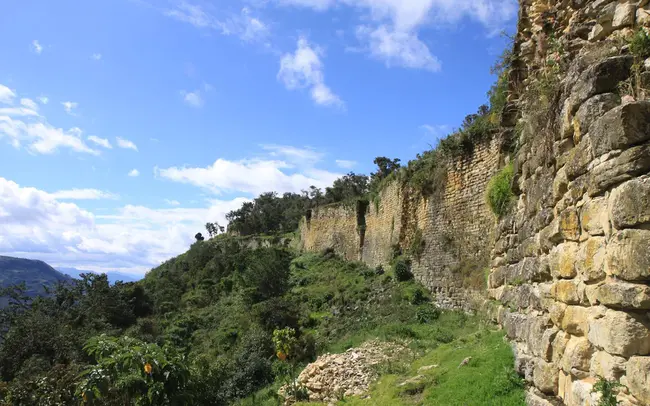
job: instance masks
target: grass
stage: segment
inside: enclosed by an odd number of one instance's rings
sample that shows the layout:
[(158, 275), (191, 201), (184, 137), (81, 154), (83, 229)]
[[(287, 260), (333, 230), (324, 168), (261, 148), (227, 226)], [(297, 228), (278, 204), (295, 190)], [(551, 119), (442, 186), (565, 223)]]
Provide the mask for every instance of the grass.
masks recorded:
[[(436, 346), (411, 362), (407, 370), (401, 373), (385, 374), (372, 386), (367, 398), (352, 397), (340, 401), (337, 405), (360, 406), (370, 405), (379, 406), (441, 405), (450, 406), (481, 405), (492, 406), (525, 406), (524, 382), (512, 371), (513, 357), (511, 348), (505, 343), (501, 332), (483, 329), (461, 337), (449, 343)], [(405, 380), (422, 374), (421, 379), (407, 385), (400, 386)], [(460, 363), (467, 357), (472, 357), (468, 364), (459, 368)], [(312, 406), (322, 404), (301, 402), (297, 405)], [(418, 371), (421, 367), (439, 365), (424, 371)], [(469, 321), (468, 326), (477, 327)]]
[[(288, 295), (302, 304), (302, 312), (309, 315), (309, 331), (318, 341), (318, 353), (341, 353), (370, 340), (395, 341), (402, 342), (410, 348), (409, 355), (391, 363), (378, 366), (379, 380), (372, 386), (369, 399), (349, 398), (340, 401), (338, 405), (505, 405), (524, 405), (524, 391), (521, 381), (513, 371), (513, 355), (501, 332), (491, 331), (494, 327), (481, 317), (453, 311), (439, 311), (432, 303), (432, 299), (426, 290), (414, 280), (398, 282), (391, 269), (381, 276), (360, 263), (345, 261), (335, 256), (307, 254), (295, 259), (292, 264), (292, 288)], [(240, 406), (259, 405), (268, 406), (281, 404), (276, 392), (281, 383), (276, 381), (273, 385), (240, 402)], [(423, 380), (403, 386), (399, 384), (417, 375), (420, 367), (435, 364), (439, 366), (422, 373)], [(467, 367), (457, 367), (469, 355), (473, 358)], [(319, 405), (305, 402), (296, 405)]]
[(492, 211), (497, 217), (501, 217), (505, 215), (510, 211), (514, 198), (514, 194), (512, 190), (513, 171), (513, 165), (509, 164), (499, 171), (489, 182), (487, 190), (487, 202)]

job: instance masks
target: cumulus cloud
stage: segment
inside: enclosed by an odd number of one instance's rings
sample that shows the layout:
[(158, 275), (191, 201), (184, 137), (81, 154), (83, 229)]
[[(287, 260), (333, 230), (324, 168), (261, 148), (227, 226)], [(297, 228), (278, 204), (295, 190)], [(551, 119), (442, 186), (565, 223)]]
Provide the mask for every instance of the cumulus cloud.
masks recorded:
[(115, 194), (108, 192), (103, 191), (96, 189), (71, 189), (69, 190), (63, 190), (55, 192), (51, 194), (55, 199), (62, 200), (91, 200), (110, 199), (114, 200), (119, 198), (119, 196)]
[(38, 40), (33, 40), (31, 45), (33, 52), (35, 52), (37, 54), (41, 54), (43, 50), (43, 48), (39, 42)]
[(308, 7), (321, 11), (334, 7), (348, 6), (361, 11), (360, 24), (357, 29), (357, 36), (360, 46), (354, 48), (365, 52), (375, 59), (381, 60), (389, 66), (423, 69), (435, 72), (440, 70), (440, 62), (431, 52), (429, 48), (419, 37), (419, 32), (423, 27), (446, 28), (465, 18), (475, 21), (482, 25), (491, 33), (496, 32), (503, 24), (516, 16), (517, 6), (516, 0), (275, 0), (279, 5)]
[(36, 102), (35, 103), (32, 99), (26, 98), (21, 98), (20, 102), (22, 106), (28, 109), (34, 110), (34, 111), (38, 110), (38, 106)]
[(299, 193), (313, 185), (322, 188), (330, 185), (334, 180), (343, 175), (316, 168), (316, 163), (322, 159), (322, 154), (312, 149), (278, 145), (265, 145), (261, 147), (266, 151), (266, 155), (261, 157), (236, 161), (217, 159), (213, 164), (206, 167), (183, 167), (155, 168), (154, 173), (158, 177), (173, 181), (197, 186), (217, 194), (229, 192), (239, 192), (254, 196), (270, 191)]
[(108, 149), (112, 149), (112, 145), (110, 143), (108, 139), (102, 138), (92, 135), (87, 138), (89, 141), (95, 144)]
[(136, 169), (132, 169), (127, 175), (130, 177), (138, 177), (140, 174), (140, 172)]
[(63, 105), (64, 109), (68, 114), (73, 115), (75, 114), (74, 111), (78, 106), (78, 103), (76, 102), (75, 102), (68, 101), (60, 103)]
[(436, 57), (432, 55), (428, 47), (418, 38), (416, 34), (410, 32), (396, 31), (385, 25), (373, 28), (366, 26), (362, 26), (357, 29), (357, 36), (359, 40), (368, 44), (368, 52), (373, 58), (384, 61), (388, 67), (392, 66), (419, 69), (423, 69), (435, 72), (441, 70), (441, 63)]
[(96, 61), (98, 61), (102, 59), (102, 54), (100, 53), (95, 53), (91, 55), (91, 58)]
[(0, 103), (8, 104), (12, 104), (13, 100), (16, 96), (15, 92), (6, 86), (0, 84)]
[(135, 150), (133, 151), (138, 151), (136, 144), (129, 140), (120, 137), (116, 137), (116, 141), (119, 148), (128, 149)]
[(300, 37), (297, 43), (297, 48), (294, 53), (287, 53), (281, 58), (280, 65), (280, 69), (277, 76), (287, 89), (292, 90), (304, 88), (309, 89), (312, 99), (316, 104), (326, 106), (336, 106), (341, 107), (344, 105), (341, 99), (328, 88), (325, 84), (323, 69), (323, 65), (321, 59), (323, 52), (318, 46), (312, 47), (304, 37)]
[(46, 105), (44, 104), (48, 104), (49, 100), (50, 99), (46, 96), (40, 96), (38, 99), (40, 103)]
[(184, 102), (190, 106), (197, 108), (202, 107), (204, 102), (200, 89), (195, 91), (191, 92), (182, 91), (180, 92)]
[(193, 236), (208, 220), (226, 224), (225, 214), (234, 209), (239, 208), (246, 199), (240, 198), (228, 201), (213, 200), (204, 208), (187, 209), (183, 208), (156, 209), (140, 206), (128, 205), (103, 215), (96, 215), (69, 202), (61, 202), (55, 195), (34, 188), (21, 186), (0, 176), (0, 254), (31, 258), (42, 259), (54, 266), (65, 266), (96, 271), (117, 271), (140, 275), (168, 259), (185, 251), (194, 240)]

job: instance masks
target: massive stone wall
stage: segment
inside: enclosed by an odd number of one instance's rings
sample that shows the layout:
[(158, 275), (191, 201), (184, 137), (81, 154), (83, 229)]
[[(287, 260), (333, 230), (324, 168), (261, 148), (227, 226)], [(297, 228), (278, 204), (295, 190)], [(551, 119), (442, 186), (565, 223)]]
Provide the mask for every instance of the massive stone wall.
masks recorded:
[[(490, 139), (476, 145), (470, 153), (452, 159), (448, 162), (446, 175), (439, 180), (445, 183), (438, 194), (427, 197), (396, 180), (389, 184), (381, 192), (377, 201), (364, 206), (345, 204), (332, 205), (314, 209), (302, 222), (300, 227), (302, 248), (309, 251), (320, 251), (329, 248), (350, 260), (361, 260), (371, 266), (388, 265), (397, 250), (411, 256), (412, 270), (416, 278), (433, 292), (439, 305), (448, 308), (463, 308), (469, 310), (476, 292), (484, 293), (484, 272), (489, 262), (489, 253), (495, 221), (485, 202), (486, 184), (499, 166), (502, 138), (497, 135)], [(416, 257), (411, 248), (418, 238), (422, 243), (422, 249)]]
[[(513, 102), (519, 109), (519, 151), (514, 158), (517, 204), (512, 214), (499, 221), (489, 277), (489, 294), (498, 304), (497, 320), (504, 326), (516, 353), (516, 368), (532, 385), (527, 398), (530, 405), (598, 405), (601, 394), (592, 390), (600, 377), (624, 385), (615, 394), (620, 405), (650, 405), (650, 105), (644, 88), (649, 74), (641, 60), (631, 54), (623, 38), (633, 35), (633, 26), (649, 24), (648, 1), (522, 1), (516, 49)], [(547, 93), (540, 92), (542, 83), (547, 86)]]

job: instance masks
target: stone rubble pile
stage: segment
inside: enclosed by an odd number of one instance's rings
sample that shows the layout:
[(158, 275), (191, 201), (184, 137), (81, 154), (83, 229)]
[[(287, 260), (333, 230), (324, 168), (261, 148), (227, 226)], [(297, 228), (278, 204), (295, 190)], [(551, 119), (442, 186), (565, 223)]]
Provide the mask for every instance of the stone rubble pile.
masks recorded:
[[(399, 358), (409, 351), (403, 344), (391, 342), (382, 342), (374, 340), (365, 343), (360, 347), (352, 348), (341, 354), (325, 354), (309, 365), (301, 372), (298, 378), (298, 385), (304, 387), (308, 392), (310, 402), (334, 402), (345, 397), (360, 396), (367, 392), (371, 383), (377, 378), (377, 366)], [(284, 397), (288, 388), (285, 386), (280, 389), (279, 394)], [(293, 403), (293, 399), (287, 399), (286, 405)]]

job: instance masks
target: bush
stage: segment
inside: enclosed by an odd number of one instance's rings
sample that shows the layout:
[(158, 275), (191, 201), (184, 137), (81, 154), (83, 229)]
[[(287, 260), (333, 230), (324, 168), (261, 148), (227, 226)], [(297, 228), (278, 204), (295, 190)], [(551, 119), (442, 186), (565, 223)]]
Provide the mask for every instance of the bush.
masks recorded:
[(394, 263), (393, 268), (395, 275), (396, 279), (401, 282), (407, 281), (412, 279), (413, 275), (410, 269), (410, 265), (409, 261), (403, 258), (397, 258)]
[(514, 196), (511, 185), (512, 185), (513, 175), (514, 171), (511, 163), (501, 170), (489, 181), (487, 192), (487, 201), (493, 213), (498, 217), (502, 217), (509, 212)]
[(441, 310), (437, 307), (430, 305), (425, 306), (421, 306), (416, 312), (416, 320), (421, 324), (426, 324), (434, 321), (438, 319), (441, 314)]
[(650, 57), (650, 37), (644, 29), (639, 29), (635, 34), (630, 41), (629, 47), (630, 51), (635, 57), (644, 59)]

